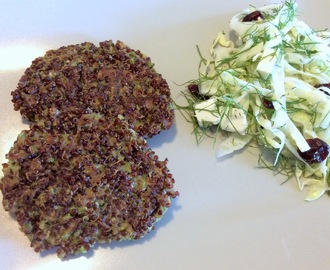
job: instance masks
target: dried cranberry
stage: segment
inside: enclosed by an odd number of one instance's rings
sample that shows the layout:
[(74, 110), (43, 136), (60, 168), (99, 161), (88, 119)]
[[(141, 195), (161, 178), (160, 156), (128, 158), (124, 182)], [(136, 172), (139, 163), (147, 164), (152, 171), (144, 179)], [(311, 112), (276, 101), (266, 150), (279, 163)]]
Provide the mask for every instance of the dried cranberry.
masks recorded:
[(311, 164), (315, 163), (319, 163), (323, 161), (327, 158), (329, 154), (330, 148), (328, 144), (322, 140), (318, 138), (313, 138), (315, 139), (308, 139), (306, 140), (310, 148), (308, 151), (302, 152), (298, 149), (298, 153), (307, 163)]
[(208, 100), (209, 98), (209, 96), (205, 96), (199, 93), (199, 86), (196, 84), (191, 84), (189, 85), (188, 86), (188, 91), (189, 91), (191, 95), (200, 100)]
[(269, 100), (265, 98), (263, 98), (262, 103), (265, 108), (270, 109), (274, 109), (274, 107), (272, 101)]
[[(325, 87), (330, 89), (330, 83), (324, 83), (322, 84), (318, 84), (314, 86), (316, 88)], [(322, 89), (317, 89), (320, 91), (329, 96), (330, 96), (329, 92), (326, 91)]]
[(322, 87), (330, 88), (330, 83), (323, 83), (321, 84), (317, 84), (313, 87), (317, 88)]
[(255, 11), (245, 16), (242, 21), (245, 22), (257, 21), (259, 19), (264, 19), (264, 17), (260, 11)]
[(197, 95), (199, 94), (199, 88), (197, 84), (190, 84), (189, 86), (188, 84), (188, 89), (191, 94), (196, 96)]

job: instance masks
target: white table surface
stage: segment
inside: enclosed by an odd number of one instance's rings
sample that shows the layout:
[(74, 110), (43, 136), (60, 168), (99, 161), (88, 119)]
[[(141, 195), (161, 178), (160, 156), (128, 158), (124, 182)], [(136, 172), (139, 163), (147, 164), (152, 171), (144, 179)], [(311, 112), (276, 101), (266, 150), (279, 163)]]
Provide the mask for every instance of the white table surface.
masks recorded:
[[(180, 197), (173, 200), (173, 205), (162, 220), (156, 224), (156, 229), (143, 239), (135, 242), (126, 242), (98, 245), (86, 254), (64, 261), (58, 259), (54, 250), (40, 254), (33, 251), (26, 236), (21, 233), (15, 220), (0, 206), (0, 270), (104, 269), (136, 269), (141, 270), (160, 269), (254, 269), (330, 269), (330, 199), (327, 195), (312, 203), (306, 203), (294, 180), (282, 185), (283, 177), (273, 175), (271, 171), (256, 169), (257, 156), (250, 151), (241, 152), (217, 162), (211, 140), (198, 146), (192, 133), (192, 126), (184, 120), (180, 113), (176, 111), (176, 121), (173, 127), (148, 142), (162, 159), (169, 158), (169, 167), (176, 180), (175, 188), (181, 192)], [(184, 89), (180, 84), (197, 77), (199, 57), (196, 50), (197, 44), (205, 54), (219, 31), (228, 29), (228, 22), (232, 16), (250, 5), (259, 6), (274, 2), (263, 0), (222, 1), (218, 0), (115, 1), (39, 0), (34, 1), (0, 0), (0, 163), (5, 162), (5, 155), (21, 130), (27, 128), (19, 113), (13, 110), (10, 93), (16, 86), (19, 79), (35, 57), (43, 55), (46, 50), (87, 41), (97, 43), (106, 39), (120, 40), (150, 56), (157, 69), (170, 84), (173, 99), (178, 102), (185, 103), (180, 93)], [(318, 0), (297, 0), (302, 18), (315, 29), (324, 29), (330, 26), (329, 14), (330, 2)]]

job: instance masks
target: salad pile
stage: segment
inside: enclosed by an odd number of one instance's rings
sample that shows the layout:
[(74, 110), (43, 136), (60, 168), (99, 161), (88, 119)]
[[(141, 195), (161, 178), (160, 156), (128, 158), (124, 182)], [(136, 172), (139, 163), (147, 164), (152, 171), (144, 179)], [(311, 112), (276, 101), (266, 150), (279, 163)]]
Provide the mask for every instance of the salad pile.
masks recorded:
[[(278, 5), (269, 5), (258, 8), (251, 7), (234, 16), (230, 22), (230, 27), (236, 38), (228, 39), (223, 31), (219, 33), (213, 44), (208, 58), (201, 57), (198, 79), (190, 81), (184, 94), (188, 104), (183, 106), (177, 105), (187, 120), (193, 123), (198, 142), (206, 135), (221, 139), (217, 139), (217, 157), (220, 158), (255, 142), (264, 150), (260, 154), (259, 164), (284, 174), (289, 178), (295, 177), (301, 190), (308, 186), (306, 200), (311, 201), (317, 199), (329, 191), (330, 109), (330, 33), (325, 31), (315, 31), (297, 16), (297, 2), (290, 0)], [(273, 152), (273, 160), (267, 161), (265, 153)]]

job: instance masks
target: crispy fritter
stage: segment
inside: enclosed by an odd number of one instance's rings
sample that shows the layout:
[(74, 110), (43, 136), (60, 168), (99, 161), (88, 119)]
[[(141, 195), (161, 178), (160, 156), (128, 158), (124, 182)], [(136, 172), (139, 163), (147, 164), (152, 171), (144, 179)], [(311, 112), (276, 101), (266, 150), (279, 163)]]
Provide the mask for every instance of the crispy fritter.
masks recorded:
[(7, 155), (8, 163), (3, 164), (4, 177), (0, 180), (0, 188), (3, 194), (3, 203), (5, 210), (13, 212), (22, 230), (29, 238), (32, 246), (37, 252), (49, 249), (56, 245), (58, 256), (62, 258), (67, 255), (85, 252), (97, 242), (107, 242), (141, 238), (151, 230), (156, 222), (163, 216), (170, 205), (170, 200), (179, 194), (173, 190), (174, 180), (167, 167), (167, 160), (161, 162), (153, 151), (148, 147), (144, 139), (131, 129), (120, 117), (106, 118), (99, 114), (87, 114), (81, 116), (77, 121), (77, 130), (75, 134), (61, 133), (48, 130), (36, 124), (32, 124), (30, 130), (22, 131)]
[(144, 56), (139, 50), (134, 50), (119, 41), (115, 44), (111, 41), (105, 41), (96, 46), (90, 42), (74, 45), (64, 46), (58, 49), (49, 51), (42, 57), (35, 59), (20, 80), (16, 89), (12, 93), (12, 100), (15, 110), (19, 110), (22, 115), (30, 121), (39, 123), (50, 129), (55, 129), (69, 133), (75, 130), (77, 120), (81, 114), (95, 112), (111, 117), (119, 115), (123, 115), (130, 125), (141, 135), (148, 139), (162, 130), (170, 128), (174, 120), (174, 114), (170, 94), (170, 90), (166, 81), (161, 75), (155, 71), (154, 66), (149, 57)]

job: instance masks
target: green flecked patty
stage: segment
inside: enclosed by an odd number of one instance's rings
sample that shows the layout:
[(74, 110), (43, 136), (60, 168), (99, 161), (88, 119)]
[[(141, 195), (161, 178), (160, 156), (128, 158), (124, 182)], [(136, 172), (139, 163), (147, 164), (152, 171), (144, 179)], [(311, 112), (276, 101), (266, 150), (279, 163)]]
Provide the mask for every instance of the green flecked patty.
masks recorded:
[(165, 213), (170, 204), (170, 200), (179, 194), (173, 190), (174, 180), (167, 167), (167, 160), (160, 161), (157, 156), (147, 145), (144, 139), (127, 126), (129, 125), (119, 117), (107, 118), (99, 114), (83, 114), (76, 122), (76, 132), (72, 134), (48, 130), (41, 126), (34, 124), (28, 130), (22, 131), (7, 155), (8, 162), (2, 165), (4, 176), (0, 182), (0, 186), (3, 196), (3, 205), (6, 210), (14, 213), (21, 228), (31, 241), (31, 246), (38, 252), (57, 247), (58, 256), (62, 258), (70, 254), (76, 254), (85, 252), (97, 242), (101, 243), (129, 239), (138, 239), (147, 234), (154, 225)]
[(154, 69), (154, 65), (149, 58), (144, 55), (138, 50), (133, 50), (122, 42), (103, 41), (97, 46), (90, 42), (86, 42), (81, 44), (64, 46), (58, 49), (48, 51), (45, 55), (34, 60), (20, 80), (17, 87), (12, 93), (12, 100), (15, 110), (19, 110), (24, 117), (33, 122), (41, 124), (48, 128), (69, 133), (75, 130), (77, 120), (81, 114), (95, 112), (111, 117), (123, 115), (128, 123), (141, 135), (147, 138), (157, 134), (162, 130), (170, 128), (174, 120), (174, 116), (169, 87), (165, 79)]

